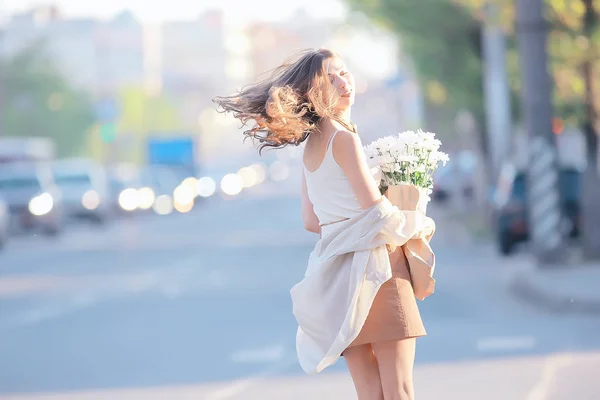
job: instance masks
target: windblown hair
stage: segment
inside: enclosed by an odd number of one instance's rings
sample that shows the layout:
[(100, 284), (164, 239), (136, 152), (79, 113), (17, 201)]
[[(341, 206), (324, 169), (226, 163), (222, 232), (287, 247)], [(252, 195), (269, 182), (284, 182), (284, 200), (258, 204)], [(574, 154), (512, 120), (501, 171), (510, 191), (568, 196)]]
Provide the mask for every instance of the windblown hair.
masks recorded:
[(246, 126), (250, 122), (250, 129), (244, 131), (244, 135), (257, 140), (261, 143), (259, 153), (266, 147), (282, 148), (288, 145), (299, 145), (308, 138), (322, 118), (330, 118), (337, 121), (348, 130), (355, 131), (354, 126), (345, 121), (336, 113), (335, 108), (339, 98), (331, 84), (323, 65), (325, 60), (337, 56), (332, 51), (325, 49), (311, 49), (302, 51), (286, 60), (283, 64), (271, 71), (271, 75), (263, 80), (243, 88), (236, 95), (213, 98), (219, 112), (231, 113)]

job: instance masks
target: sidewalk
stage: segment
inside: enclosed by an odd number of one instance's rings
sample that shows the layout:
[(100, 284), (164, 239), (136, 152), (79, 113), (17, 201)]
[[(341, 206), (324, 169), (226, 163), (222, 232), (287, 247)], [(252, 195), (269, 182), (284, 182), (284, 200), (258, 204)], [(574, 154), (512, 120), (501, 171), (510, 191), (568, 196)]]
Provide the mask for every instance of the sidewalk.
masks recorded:
[[(600, 358), (600, 352), (575, 353), (545, 355), (470, 360), (429, 364), (417, 364), (415, 371), (415, 389), (418, 400), (458, 399), (465, 400), (525, 400), (542, 399), (547, 400), (596, 399), (600, 386), (596, 373)], [(324, 373), (312, 376), (300, 375), (254, 377), (235, 381), (155, 387), (110, 388), (67, 392), (0, 395), (0, 400), (165, 400), (190, 400), (194, 399), (213, 400), (356, 400), (356, 395), (349, 373)]]
[(528, 256), (525, 260), (516, 262), (511, 267), (510, 276), (508, 284), (511, 292), (521, 299), (534, 305), (552, 312), (566, 313), (595, 314), (600, 316), (600, 262), (586, 263), (574, 262), (563, 267), (557, 266), (545, 269), (537, 266), (532, 257)]

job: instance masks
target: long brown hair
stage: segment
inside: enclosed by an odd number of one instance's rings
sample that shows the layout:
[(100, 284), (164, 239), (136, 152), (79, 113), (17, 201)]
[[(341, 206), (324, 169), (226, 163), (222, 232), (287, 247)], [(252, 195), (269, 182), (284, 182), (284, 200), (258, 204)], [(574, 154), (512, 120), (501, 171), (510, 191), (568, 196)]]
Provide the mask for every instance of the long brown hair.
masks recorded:
[(335, 109), (339, 98), (330, 82), (324, 67), (324, 60), (337, 56), (334, 52), (323, 48), (304, 50), (287, 59), (283, 64), (271, 71), (271, 75), (263, 80), (243, 88), (235, 95), (213, 98), (219, 112), (231, 113), (246, 126), (248, 122), (252, 122), (252, 126), (243, 132), (246, 136), (257, 140), (261, 143), (259, 153), (266, 147), (280, 148), (290, 145), (299, 145), (307, 139), (322, 118), (331, 118), (352, 132), (356, 131), (354, 126), (340, 117)]

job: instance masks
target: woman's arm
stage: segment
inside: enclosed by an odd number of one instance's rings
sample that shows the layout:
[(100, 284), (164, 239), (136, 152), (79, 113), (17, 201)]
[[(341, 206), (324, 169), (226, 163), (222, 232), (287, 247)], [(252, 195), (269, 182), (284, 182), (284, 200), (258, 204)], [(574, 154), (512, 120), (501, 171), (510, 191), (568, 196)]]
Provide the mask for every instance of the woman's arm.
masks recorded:
[(332, 147), (334, 159), (342, 169), (345, 175), (349, 181), (357, 198), (362, 208), (366, 209), (377, 203), (381, 198), (380, 192), (364, 157), (364, 153), (360, 139), (358, 135), (347, 131), (340, 131), (333, 139)]
[(305, 177), (304, 173), (302, 173), (302, 186), (301, 203), (302, 217), (304, 224), (305, 229), (311, 232), (316, 233), (320, 233), (320, 223), (317, 216), (314, 212), (313, 205), (309, 199), (307, 189)]

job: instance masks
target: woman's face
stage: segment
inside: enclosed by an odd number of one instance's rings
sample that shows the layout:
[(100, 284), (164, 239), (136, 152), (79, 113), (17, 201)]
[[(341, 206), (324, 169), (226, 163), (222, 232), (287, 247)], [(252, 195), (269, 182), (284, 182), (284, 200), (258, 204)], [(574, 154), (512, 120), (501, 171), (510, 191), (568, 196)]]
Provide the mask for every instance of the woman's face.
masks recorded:
[(354, 83), (355, 85), (354, 77), (348, 70), (342, 60), (338, 57), (334, 57), (324, 60), (324, 69), (331, 83), (340, 97), (336, 109), (339, 111), (346, 111), (354, 104), (355, 96)]

